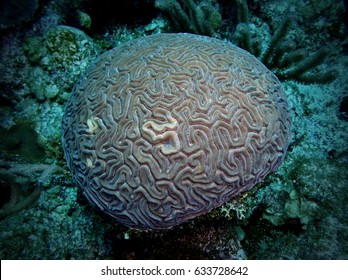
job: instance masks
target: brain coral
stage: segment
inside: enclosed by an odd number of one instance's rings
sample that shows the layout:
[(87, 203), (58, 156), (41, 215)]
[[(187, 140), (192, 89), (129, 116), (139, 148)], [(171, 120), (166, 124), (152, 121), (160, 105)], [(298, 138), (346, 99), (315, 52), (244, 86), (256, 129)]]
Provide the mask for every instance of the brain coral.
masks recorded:
[(281, 164), (290, 141), (291, 120), (285, 95), (277, 78), (253, 56), (232, 44), (215, 39), (191, 34), (160, 34), (134, 40), (104, 53), (89, 69), (84, 77), (76, 86), (68, 102), (63, 121), (63, 134), (62, 141), (68, 165), (75, 181), (79, 185), (90, 202), (126, 226), (142, 229), (168, 228), (207, 212), (238, 194), (251, 188)]

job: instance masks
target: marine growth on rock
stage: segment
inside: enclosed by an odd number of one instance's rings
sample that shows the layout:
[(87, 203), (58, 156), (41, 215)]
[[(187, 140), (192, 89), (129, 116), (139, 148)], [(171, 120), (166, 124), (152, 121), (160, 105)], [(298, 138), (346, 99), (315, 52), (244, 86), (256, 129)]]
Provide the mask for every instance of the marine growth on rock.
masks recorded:
[(197, 35), (180, 33), (154, 35), (134, 40), (108, 51), (99, 57), (76, 86), (68, 102), (63, 121), (63, 134), (62, 141), (67, 163), (75, 180), (91, 203), (126, 226), (141, 229), (158, 229), (171, 227), (208, 212), (238, 194), (251, 188), (282, 163), (291, 138), (291, 121), (287, 100), (278, 79), (255, 57), (228, 42)]

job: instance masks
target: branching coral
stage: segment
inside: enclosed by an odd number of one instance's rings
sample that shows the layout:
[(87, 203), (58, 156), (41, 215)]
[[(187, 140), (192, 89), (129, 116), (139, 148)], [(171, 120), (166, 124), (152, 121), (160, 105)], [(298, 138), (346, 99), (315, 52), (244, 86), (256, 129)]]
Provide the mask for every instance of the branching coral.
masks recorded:
[(242, 220), (246, 217), (245, 214), (247, 210), (244, 204), (237, 204), (233, 202), (227, 202), (220, 208), (220, 212), (227, 218), (232, 218), (230, 217), (236, 216), (238, 220)]
[(157, 8), (161, 10), (169, 19), (175, 26), (179, 31), (205, 35), (212, 35), (221, 25), (221, 15), (215, 2), (211, 0), (204, 0), (197, 3), (193, 0), (156, 0), (155, 4)]
[[(25, 208), (34, 202), (40, 195), (42, 188), (49, 185), (53, 174), (64, 172), (62, 168), (54, 164), (38, 164), (20, 163), (5, 161), (0, 161), (0, 177), (4, 179), (1, 183), (1, 193), (5, 191), (10, 193), (9, 201), (0, 209), (0, 219), (19, 211)], [(26, 187), (30, 190), (25, 191)], [(4, 183), (6, 180), (7, 184)]]
[(295, 80), (304, 83), (319, 83), (323, 84), (332, 82), (336, 78), (338, 74), (336, 70), (318, 69), (323, 63), (330, 53), (328, 49), (324, 47), (311, 55), (308, 55), (306, 50), (301, 48), (296, 48), (296, 45), (293, 41), (285, 40), (293, 21), (290, 17), (286, 17), (281, 23), (274, 33), (270, 40), (266, 49), (262, 53), (261, 44), (256, 37), (256, 39), (251, 36), (248, 20), (249, 11), (245, 0), (238, 0), (238, 17), (240, 22), (235, 35), (238, 44), (243, 48), (260, 58), (263, 63), (267, 66), (282, 80)]
[[(304, 48), (297, 48), (295, 42), (286, 39), (293, 21), (290, 17), (286, 17), (274, 33), (269, 42), (265, 50), (261, 50), (261, 43), (258, 38), (253, 37), (250, 29), (249, 12), (246, 0), (237, 0), (238, 24), (235, 34), (236, 42), (239, 46), (253, 54), (257, 57), (277, 75), (280, 80), (295, 80), (302, 83), (328, 83), (334, 80), (338, 75), (337, 71), (330, 69), (319, 69), (329, 54), (328, 48), (322, 48), (310, 56)], [(166, 14), (178, 31), (187, 32), (211, 36), (221, 25), (221, 15), (216, 5), (211, 1), (204, 0), (197, 3), (193, 0), (156, 0), (156, 7)]]

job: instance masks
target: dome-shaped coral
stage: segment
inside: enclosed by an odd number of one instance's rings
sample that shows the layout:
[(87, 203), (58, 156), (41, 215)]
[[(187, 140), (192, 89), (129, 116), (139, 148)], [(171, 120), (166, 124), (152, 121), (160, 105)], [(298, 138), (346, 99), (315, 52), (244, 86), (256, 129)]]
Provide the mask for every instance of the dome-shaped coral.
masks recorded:
[(167, 228), (203, 214), (220, 205), (232, 197), (251, 188), (281, 164), (290, 141), (291, 120), (285, 95), (277, 78), (252, 55), (229, 43), (206, 37), (188, 34), (161, 34), (138, 39), (106, 52), (91, 66), (86, 75), (75, 88), (68, 103), (63, 120), (63, 145), (68, 165), (72, 172), (75, 181), (83, 190), (89, 201), (124, 225), (141, 229)]

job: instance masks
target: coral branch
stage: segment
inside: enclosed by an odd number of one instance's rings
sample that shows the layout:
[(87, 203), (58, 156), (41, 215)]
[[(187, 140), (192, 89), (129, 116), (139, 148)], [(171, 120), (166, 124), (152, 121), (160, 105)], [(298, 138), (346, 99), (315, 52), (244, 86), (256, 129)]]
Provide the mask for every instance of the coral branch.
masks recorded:
[(179, 2), (176, 0), (156, 0), (155, 6), (165, 14), (178, 31), (183, 32), (189, 32), (197, 34), (208, 35), (212, 35), (221, 25), (221, 15), (217, 7), (217, 4), (213, 4), (209, 1), (201, 1), (197, 4), (194, 0), (184, 0)]
[(292, 80), (304, 83), (318, 83), (322, 84), (329, 83), (336, 79), (338, 72), (334, 70), (323, 71), (316, 69), (319, 66), (324, 63), (325, 59), (329, 56), (329, 52), (328, 48), (324, 48), (314, 53), (312, 56), (308, 57), (306, 49), (296, 49), (296, 44), (292, 41), (284, 41), (292, 24), (292, 17), (285, 17), (279, 27), (271, 38), (265, 51), (262, 54), (260, 47), (261, 44), (253, 37), (251, 35), (247, 4), (246, 0), (238, 0), (237, 3), (239, 24), (238, 25), (234, 36), (236, 39), (239, 46), (260, 58), (261, 61), (268, 67), (282, 80)]
[[(37, 164), (21, 163), (5, 161), (0, 161), (0, 176), (8, 181), (11, 191), (11, 198), (0, 210), (0, 219), (2, 219), (9, 215), (24, 209), (38, 199), (43, 187), (46, 187), (50, 184), (53, 174), (62, 173), (64, 169), (54, 164), (49, 165), (47, 164)], [(28, 194), (24, 195), (24, 189), (28, 188), (31, 184), (34, 188), (28, 196)]]
[(267, 63), (274, 55), (274, 50), (278, 48), (280, 44), (285, 37), (288, 31), (291, 24), (291, 19), (290, 17), (286, 17), (282, 22), (281, 24), (272, 37), (270, 41), (267, 49), (263, 55), (262, 54), (261, 60), (263, 63), (267, 65)]

